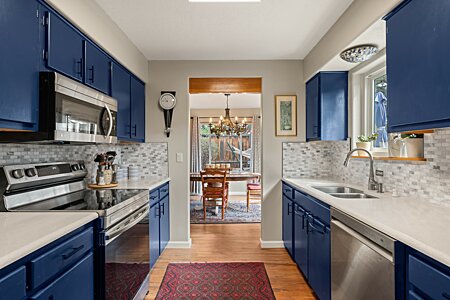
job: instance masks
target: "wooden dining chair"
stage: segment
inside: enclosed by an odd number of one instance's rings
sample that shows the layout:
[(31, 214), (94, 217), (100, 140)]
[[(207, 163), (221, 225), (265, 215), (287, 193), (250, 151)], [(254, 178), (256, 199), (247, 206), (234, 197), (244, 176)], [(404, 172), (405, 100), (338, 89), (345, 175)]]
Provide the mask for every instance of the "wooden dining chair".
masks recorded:
[(249, 208), (251, 204), (261, 204), (262, 192), (261, 185), (259, 177), (256, 182), (248, 182), (247, 185), (247, 213), (249, 210)]
[(206, 219), (206, 207), (216, 207), (218, 206), (222, 208), (222, 220), (224, 219), (224, 215), (225, 211), (228, 206), (228, 192), (229, 186), (226, 180), (227, 176), (227, 171), (219, 169), (209, 169), (200, 172), (201, 176), (202, 186), (202, 197), (204, 213), (204, 219)]

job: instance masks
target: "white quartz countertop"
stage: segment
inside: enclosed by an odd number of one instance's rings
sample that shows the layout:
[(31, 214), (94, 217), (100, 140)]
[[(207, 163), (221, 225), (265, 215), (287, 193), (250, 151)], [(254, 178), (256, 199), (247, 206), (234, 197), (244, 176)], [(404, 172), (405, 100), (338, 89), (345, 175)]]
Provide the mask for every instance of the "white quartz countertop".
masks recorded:
[(0, 269), (16, 261), (71, 232), (97, 218), (98, 214), (94, 212), (4, 212), (0, 212)]
[[(450, 267), (450, 239), (448, 233), (450, 229), (450, 207), (442, 204), (434, 203), (409, 197), (392, 197), (392, 193), (385, 193), (379, 194), (373, 191), (368, 191), (367, 187), (363, 187), (331, 180), (303, 179), (295, 179), (283, 178), (283, 181), (304, 192), (355, 218), (372, 227)], [(368, 194), (378, 197), (378, 199), (343, 199), (337, 198), (315, 189), (312, 187), (321, 185), (330, 186), (348, 186), (362, 190)]]
[(118, 186), (113, 189), (145, 189), (152, 190), (156, 188), (165, 183), (170, 181), (170, 178), (166, 178), (162, 179), (161, 178), (157, 179), (146, 179), (132, 180), (128, 180), (120, 181)]

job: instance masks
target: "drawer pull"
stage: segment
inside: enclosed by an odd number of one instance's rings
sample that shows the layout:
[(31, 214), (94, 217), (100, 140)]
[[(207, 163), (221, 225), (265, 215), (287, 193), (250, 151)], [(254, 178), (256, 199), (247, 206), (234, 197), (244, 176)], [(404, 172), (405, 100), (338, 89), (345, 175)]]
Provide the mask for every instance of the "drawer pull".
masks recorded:
[(64, 260), (68, 259), (80, 251), (84, 248), (84, 245), (82, 245), (76, 248), (72, 248), (72, 251), (66, 254), (63, 254), (62, 256)]
[(168, 191), (167, 189), (161, 189), (161, 192), (165, 192), (164, 193)]
[(159, 197), (157, 196), (150, 196), (150, 199), (153, 200)]
[(450, 300), (450, 294), (446, 293), (447, 292), (443, 292), (442, 295), (444, 298)]

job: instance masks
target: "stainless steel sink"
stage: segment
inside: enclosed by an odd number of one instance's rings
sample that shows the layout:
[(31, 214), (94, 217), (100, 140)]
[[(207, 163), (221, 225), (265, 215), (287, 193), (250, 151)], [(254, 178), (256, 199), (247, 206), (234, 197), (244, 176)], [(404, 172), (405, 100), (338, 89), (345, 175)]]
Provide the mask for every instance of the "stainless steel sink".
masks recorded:
[(363, 191), (349, 187), (341, 186), (314, 186), (312, 187), (320, 191), (328, 194), (334, 197), (345, 199), (372, 199), (377, 198), (377, 197), (366, 194)]
[(363, 195), (363, 191), (349, 187), (341, 186), (314, 186), (312, 187), (327, 194), (344, 193), (362, 193)]
[(377, 199), (377, 197), (373, 196), (363, 193), (330, 193), (328, 194), (334, 197), (346, 199)]

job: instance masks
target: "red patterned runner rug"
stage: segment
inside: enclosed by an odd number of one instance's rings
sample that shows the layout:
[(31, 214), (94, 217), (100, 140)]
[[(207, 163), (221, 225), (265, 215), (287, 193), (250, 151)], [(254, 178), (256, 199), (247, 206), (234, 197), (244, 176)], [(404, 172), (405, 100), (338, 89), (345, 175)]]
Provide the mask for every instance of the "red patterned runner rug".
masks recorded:
[(271, 300), (275, 298), (266, 270), (263, 263), (255, 262), (248, 263), (172, 263), (168, 265), (163, 281), (156, 297), (157, 300), (199, 299), (206, 300), (244, 299)]

